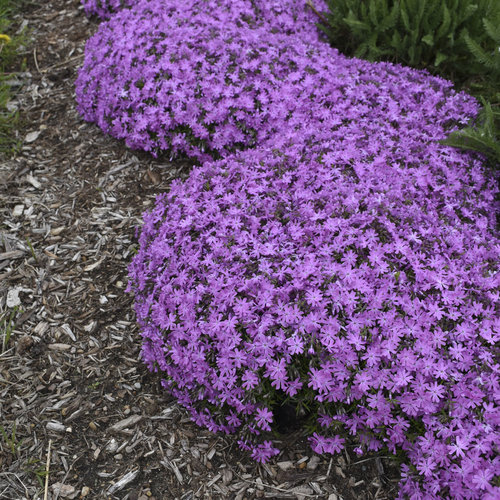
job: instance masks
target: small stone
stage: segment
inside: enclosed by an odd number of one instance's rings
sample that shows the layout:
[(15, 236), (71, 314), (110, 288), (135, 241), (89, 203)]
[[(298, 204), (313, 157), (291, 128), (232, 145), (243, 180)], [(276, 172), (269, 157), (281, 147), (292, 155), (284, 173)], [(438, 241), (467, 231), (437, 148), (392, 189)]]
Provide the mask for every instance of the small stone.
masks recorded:
[(7, 308), (11, 309), (20, 305), (21, 305), (21, 301), (19, 297), (19, 292), (22, 290), (19, 288), (13, 288), (7, 292), (6, 304)]
[(57, 482), (52, 485), (52, 489), (55, 495), (64, 498), (72, 499), (76, 497), (77, 493), (74, 487), (70, 485), (62, 484), (64, 483)]
[(110, 440), (110, 441), (105, 448), (107, 452), (112, 453), (114, 453), (118, 448), (118, 443), (114, 438)]
[(83, 497), (87, 496), (90, 492), (90, 488), (88, 486), (84, 486), (81, 491), (81, 492), (80, 496)]
[(13, 210), (12, 212), (12, 216), (14, 217), (18, 217), (22, 215), (24, 211), (24, 205), (20, 204), (21, 205), (15, 205)]
[(321, 460), (317, 455), (315, 455), (311, 457), (307, 464), (307, 470), (314, 471), (318, 466)]
[(35, 131), (28, 133), (25, 137), (25, 142), (27, 143), (31, 143), (38, 139), (39, 135), (40, 135), (40, 131)]
[(338, 500), (338, 496), (334, 493), (331, 493), (328, 498), (328, 500)]
[(289, 461), (284, 461), (282, 462), (278, 462), (277, 465), (282, 471), (286, 471), (292, 468), (293, 468), (293, 462)]

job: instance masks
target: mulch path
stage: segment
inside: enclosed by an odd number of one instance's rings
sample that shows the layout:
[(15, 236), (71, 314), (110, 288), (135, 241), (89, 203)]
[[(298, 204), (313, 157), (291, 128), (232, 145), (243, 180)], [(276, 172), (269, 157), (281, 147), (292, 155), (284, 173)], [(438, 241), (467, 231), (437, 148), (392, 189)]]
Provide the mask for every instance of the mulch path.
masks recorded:
[[(29, 5), (16, 22), (25, 22), (34, 39), (26, 55), (27, 71), (18, 77), (23, 83), (13, 103), (21, 112), (22, 124), (19, 133), (25, 144), (18, 155), (0, 161), (0, 318), (12, 319), (13, 329), (8, 343), (0, 351), (0, 444), (0, 499), (70, 498), (153, 499), (252, 499), (256, 498), (341, 499), (388, 499), (396, 496), (397, 470), (389, 459), (375, 456), (356, 457), (349, 450), (337, 457), (314, 457), (302, 432), (292, 428), (281, 436), (283, 452), (266, 466), (258, 465), (237, 448), (235, 437), (213, 434), (192, 424), (187, 414), (160, 387), (159, 376), (148, 372), (140, 360), (140, 335), (135, 322), (131, 295), (126, 293), (127, 265), (137, 245), (136, 229), (141, 223), (141, 213), (151, 207), (156, 194), (167, 190), (171, 179), (188, 175), (191, 165), (188, 160), (154, 159), (143, 153), (128, 150), (122, 143), (103, 135), (97, 127), (82, 120), (75, 109), (74, 82), (87, 38), (97, 29), (97, 21), (86, 18), (77, 0), (53, 0)], [(0, 330), (4, 343), (6, 327), (5, 321)], [(46, 480), (46, 463), (51, 469)]]

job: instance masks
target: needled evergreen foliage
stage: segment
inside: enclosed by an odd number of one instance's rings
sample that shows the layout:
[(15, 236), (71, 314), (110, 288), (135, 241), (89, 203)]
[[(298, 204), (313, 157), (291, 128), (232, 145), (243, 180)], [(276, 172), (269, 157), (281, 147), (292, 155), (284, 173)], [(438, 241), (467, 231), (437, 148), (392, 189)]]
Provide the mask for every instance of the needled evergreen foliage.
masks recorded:
[(468, 34), (464, 35), (465, 42), (478, 63), (482, 65), (484, 72), (482, 79), (476, 82), (470, 82), (472, 93), (480, 95), (483, 106), (477, 118), (465, 129), (453, 132), (443, 143), (444, 144), (463, 149), (479, 151), (486, 156), (490, 165), (494, 168), (498, 169), (500, 165), (500, 90), (499, 86), (500, 78), (500, 15), (494, 21), (483, 19), (484, 30), (496, 47), (491, 52), (483, 47)]
[(476, 48), (480, 48), (488, 60), (491, 52), (498, 47), (485, 29), (484, 23), (493, 24), (493, 20), (498, 19), (500, 4), (497, 0), (369, 0), (361, 2), (357, 0), (328, 0), (329, 12), (322, 14), (319, 26), (327, 35), (334, 46), (347, 55), (373, 60), (386, 60), (428, 70), (456, 80), (464, 80), (482, 70), (482, 66), (469, 50), (470, 40)]

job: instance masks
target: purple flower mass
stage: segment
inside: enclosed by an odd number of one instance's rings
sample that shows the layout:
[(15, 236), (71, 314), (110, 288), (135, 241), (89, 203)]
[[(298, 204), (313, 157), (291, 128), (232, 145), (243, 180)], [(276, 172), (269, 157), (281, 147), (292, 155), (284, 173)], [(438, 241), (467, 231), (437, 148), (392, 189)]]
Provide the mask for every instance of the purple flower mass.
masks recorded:
[[(167, 149), (171, 154), (182, 153), (204, 160), (223, 155), (232, 150), (256, 145), (278, 132), (297, 110), (293, 101), (282, 95), (283, 85), (293, 87), (290, 91), (303, 98), (297, 102), (305, 106), (311, 95), (311, 74), (323, 66), (324, 78), (337, 70), (323, 58), (319, 47), (304, 43), (301, 35), (291, 44), (289, 35), (277, 29), (270, 33), (270, 27), (256, 22), (256, 12), (247, 0), (227, 2), (216, 0), (202, 3), (191, 0), (184, 2), (166, 2), (155, 0), (136, 3), (130, 10), (123, 10), (101, 25), (97, 32), (87, 43), (85, 60), (76, 83), (78, 109), (86, 120), (96, 122), (105, 132), (125, 141), (128, 146), (156, 153)], [(274, 21), (285, 30), (286, 23)]]
[(169, 192), (158, 195), (154, 209), (145, 214), (139, 249), (129, 269), (143, 341), (142, 356), (149, 368), (162, 374), (163, 384), (190, 412), (194, 421), (212, 430), (239, 434), (239, 445), (260, 462), (280, 453), (266, 433), (273, 424), (273, 402), (277, 396), (297, 402), (313, 399), (319, 427), (309, 440), (315, 453), (338, 453), (351, 435), (357, 442), (356, 453), (385, 449), (405, 452), (399, 498), (498, 498), (500, 399), (498, 348), (500, 321), (498, 312), (500, 239), (495, 231), (497, 183), (478, 158), (436, 142), (477, 113), (474, 99), (454, 90), (449, 82), (405, 67), (346, 58), (320, 40), (302, 1), (189, 1), (129, 0), (125, 10), (121, 2), (84, 2), (88, 11), (104, 16), (117, 10), (87, 44), (85, 63), (76, 82), (80, 113), (132, 147), (190, 155), (201, 162), (185, 181), (173, 181)]

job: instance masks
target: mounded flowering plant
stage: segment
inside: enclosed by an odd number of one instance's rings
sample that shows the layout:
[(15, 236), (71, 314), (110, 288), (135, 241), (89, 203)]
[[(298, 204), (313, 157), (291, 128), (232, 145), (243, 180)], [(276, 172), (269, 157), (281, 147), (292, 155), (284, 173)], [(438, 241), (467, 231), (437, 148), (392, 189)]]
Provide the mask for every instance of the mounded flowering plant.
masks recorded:
[(170, 1), (137, 0), (103, 24), (89, 44), (77, 84), (79, 107), (84, 116), (133, 147), (155, 152), (165, 150), (205, 160), (222, 156), (195, 169), (185, 182), (174, 182), (169, 193), (158, 196), (155, 208), (145, 216), (138, 253), (130, 267), (130, 290), (135, 291), (137, 316), (142, 328), (144, 362), (163, 376), (163, 384), (191, 413), (196, 422), (212, 430), (239, 434), (239, 444), (261, 462), (280, 452), (267, 435), (273, 424), (276, 405), (286, 401), (309, 409), (318, 426), (309, 438), (316, 453), (337, 453), (351, 436), (359, 442), (357, 452), (385, 449), (404, 455), (400, 498), (498, 498), (500, 466), (496, 441), (500, 424), (498, 370), (499, 314), (498, 239), (493, 232), (495, 222), (494, 183), (483, 175), (482, 165), (473, 158), (435, 143), (459, 123), (466, 123), (478, 108), (468, 96), (455, 93), (448, 82), (403, 67), (347, 59), (321, 43), (307, 26), (308, 15), (296, 2), (188, 1), (176, 6)]
[(272, 427), (274, 403), (287, 400), (299, 405), (306, 403), (317, 413), (318, 430), (309, 438), (316, 453), (335, 453), (342, 449), (347, 433), (359, 437), (361, 450), (387, 449), (407, 455), (400, 495), (431, 498), (453, 494), (457, 498), (494, 498), (500, 491), (494, 483), (499, 471), (496, 439), (499, 424), (498, 397), (498, 362), (495, 351), (500, 332), (497, 310), (499, 241), (490, 233), (493, 222), (493, 192), (487, 187), (480, 165), (461, 155), (450, 159), (449, 149), (429, 144), (422, 151), (433, 159), (423, 182), (418, 169), (374, 162), (368, 153), (357, 158), (350, 167), (333, 158), (337, 151), (327, 148), (318, 156), (311, 155), (308, 145), (280, 151), (250, 150), (195, 169), (185, 182), (174, 181), (168, 194), (158, 195), (155, 208), (144, 217), (139, 250), (130, 267), (130, 288), (136, 293), (136, 310), (143, 337), (142, 357), (151, 370), (162, 372), (164, 386), (190, 411), (195, 422), (214, 431), (239, 432), (241, 446), (262, 462), (279, 452), (265, 434)]
[[(191, 0), (181, 4), (159, 0), (146, 0), (116, 14), (100, 26), (97, 33), (87, 42), (85, 60), (76, 82), (78, 109), (86, 121), (94, 121), (107, 133), (126, 142), (131, 148), (149, 151), (155, 154), (163, 150), (173, 154), (182, 153), (202, 160), (223, 156), (231, 151), (256, 145), (280, 131), (297, 112), (297, 106), (307, 106), (313, 92), (312, 74), (321, 70), (326, 80), (340, 67), (327, 64), (322, 45), (307, 42), (314, 35), (288, 35), (259, 18), (250, 3), (242, 0), (230, 3), (222, 1), (195, 2)], [(268, 6), (264, 12), (284, 29), (292, 23), (293, 16), (278, 15)], [(329, 49), (330, 57), (335, 58), (336, 51)]]
[[(230, 3), (220, 0), (201, 3), (186, 1), (180, 5), (158, 0), (142, 0), (131, 9), (119, 12), (109, 21), (102, 24), (94, 37), (87, 43), (85, 61), (75, 84), (78, 108), (85, 120), (94, 121), (106, 132), (125, 141), (129, 146), (157, 153), (163, 150), (172, 154), (183, 153), (201, 160), (228, 155), (233, 150), (262, 144), (267, 140), (284, 142), (293, 137), (312, 134), (324, 137), (352, 137), (384, 131), (391, 137), (399, 137), (404, 127), (406, 135), (435, 137), (435, 127), (459, 121), (465, 123), (476, 110), (476, 104), (462, 94), (453, 94), (450, 83), (410, 69), (382, 63), (376, 64), (348, 59), (307, 33), (306, 27), (301, 34), (288, 34), (270, 28), (273, 22), (287, 27), (292, 21), (269, 7), (261, 19), (244, 0)], [(371, 110), (374, 106), (378, 112), (376, 118)], [(359, 129), (359, 122), (368, 128)]]

